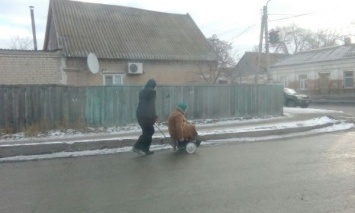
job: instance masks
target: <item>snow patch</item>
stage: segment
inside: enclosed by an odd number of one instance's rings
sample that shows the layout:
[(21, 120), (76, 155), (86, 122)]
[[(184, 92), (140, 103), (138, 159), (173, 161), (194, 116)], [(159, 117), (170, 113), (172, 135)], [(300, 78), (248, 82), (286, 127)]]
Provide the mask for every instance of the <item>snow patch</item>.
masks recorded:
[[(236, 138), (213, 140), (208, 141), (202, 143), (201, 146), (207, 146), (223, 144), (229, 143), (248, 142), (252, 142), (269, 140), (287, 138), (295, 137), (300, 136), (312, 135), (331, 132), (349, 130), (347, 129), (355, 128), (355, 124), (351, 123), (341, 123), (339, 124), (335, 124), (331, 126), (323, 128), (312, 130), (307, 132), (293, 133), (291, 134), (261, 137), (247, 138)], [(87, 156), (100, 155), (112, 154), (132, 151), (130, 146), (128, 147), (119, 148), (111, 149), (107, 149), (86, 151), (74, 152), (64, 152), (49, 154), (38, 155), (24, 156), (16, 156), (12, 157), (0, 158), (0, 162), (19, 161), (37, 160), (48, 159), (60, 158), (75, 157)], [(163, 145), (152, 145), (150, 149), (155, 151), (162, 150), (173, 149), (170, 145), (165, 144)], [(326, 118), (322, 118), (319, 120), (330, 121)]]

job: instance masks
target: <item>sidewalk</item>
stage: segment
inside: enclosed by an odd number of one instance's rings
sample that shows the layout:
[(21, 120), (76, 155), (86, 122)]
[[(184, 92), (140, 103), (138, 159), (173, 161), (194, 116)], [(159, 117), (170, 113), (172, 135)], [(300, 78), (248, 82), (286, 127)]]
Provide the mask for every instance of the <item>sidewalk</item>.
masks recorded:
[(350, 94), (346, 95), (331, 95), (323, 96), (319, 95), (317, 96), (312, 96), (312, 103), (323, 104), (342, 104), (355, 105), (355, 95), (353, 94)]
[[(350, 122), (341, 121), (342, 113), (340, 112), (326, 110), (296, 109), (285, 109), (284, 116), (263, 119), (227, 120), (205, 120), (211, 123), (205, 124), (195, 124), (199, 133), (204, 139), (202, 146), (205, 144), (214, 144), (219, 143), (219, 140), (224, 140), (228, 139), (236, 141), (255, 141), (263, 137), (278, 137), (287, 135), (296, 137), (298, 133), (305, 133)], [(73, 152), (93, 150), (113, 149), (122, 148), (129, 151), (131, 145), (135, 142), (141, 133), (140, 129), (131, 131), (123, 131), (114, 133), (98, 134), (90, 134), (78, 136), (70, 136), (59, 138), (33, 138), (17, 140), (4, 140), (0, 141), (0, 158), (16, 156), (37, 155), (65, 152)], [(163, 136), (160, 130), (168, 137), (167, 127), (160, 124), (159, 129), (155, 128), (155, 132), (153, 139), (152, 148), (155, 145), (165, 145), (165, 149), (169, 148), (169, 139)], [(351, 127), (352, 122), (347, 128)]]

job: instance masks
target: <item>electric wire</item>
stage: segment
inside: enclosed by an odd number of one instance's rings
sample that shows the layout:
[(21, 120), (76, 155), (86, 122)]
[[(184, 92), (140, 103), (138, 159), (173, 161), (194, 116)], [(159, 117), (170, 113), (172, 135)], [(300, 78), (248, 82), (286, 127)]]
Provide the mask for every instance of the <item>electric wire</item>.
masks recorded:
[(301, 14), (288, 17), (278, 19), (272, 20), (267, 21), (269, 22), (273, 22), (283, 20), (289, 19), (297, 17), (299, 17), (309, 15), (314, 13), (304, 13), (306, 14)]

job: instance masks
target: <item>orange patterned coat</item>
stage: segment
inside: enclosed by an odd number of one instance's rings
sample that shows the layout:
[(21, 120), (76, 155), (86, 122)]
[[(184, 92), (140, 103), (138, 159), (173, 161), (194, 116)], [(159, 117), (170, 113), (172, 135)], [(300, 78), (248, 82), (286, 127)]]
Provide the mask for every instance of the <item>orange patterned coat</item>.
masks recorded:
[(198, 134), (196, 130), (194, 125), (190, 124), (188, 124), (186, 119), (185, 114), (182, 110), (178, 109), (176, 109), (169, 115), (168, 122), (168, 128), (170, 136), (173, 141), (179, 140), (181, 141), (185, 139), (191, 140), (197, 136)]

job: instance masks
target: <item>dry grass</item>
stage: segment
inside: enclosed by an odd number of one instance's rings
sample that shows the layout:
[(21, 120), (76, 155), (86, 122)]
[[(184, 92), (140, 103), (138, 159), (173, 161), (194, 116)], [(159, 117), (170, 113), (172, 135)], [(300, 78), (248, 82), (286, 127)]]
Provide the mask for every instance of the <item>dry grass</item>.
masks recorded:
[(24, 130), (26, 138), (27, 137), (32, 137), (36, 136), (41, 133), (45, 132), (49, 130), (49, 126), (48, 126), (46, 121), (41, 121), (41, 122), (27, 126)]
[(0, 135), (3, 135), (12, 134), (16, 133), (15, 129), (11, 127), (7, 127), (0, 129)]
[[(64, 133), (72, 133), (74, 132), (89, 133), (106, 132), (109, 127), (103, 126), (98, 127), (100, 128), (93, 128), (88, 126), (84, 121), (80, 121), (70, 122), (67, 120), (59, 121), (51, 125), (50, 126), (46, 119), (41, 121), (24, 127), (20, 127), (16, 128), (8, 127), (0, 129), (0, 139), (10, 138), (23, 137), (41, 137), (49, 135), (51, 131), (56, 131)], [(21, 132), (23, 136), (16, 135)]]
[(67, 121), (56, 122), (54, 126), (49, 126), (47, 121), (45, 120), (41, 121), (41, 122), (31, 125), (24, 129), (25, 135), (27, 137), (32, 137), (36, 136), (40, 134), (44, 134), (48, 133), (49, 130), (58, 130), (62, 132), (66, 132), (69, 129), (77, 130), (78, 131), (85, 130), (87, 127), (85, 123), (81, 121), (77, 121), (73, 123), (71, 123)]

